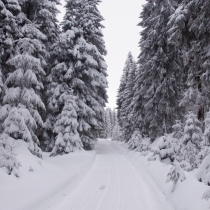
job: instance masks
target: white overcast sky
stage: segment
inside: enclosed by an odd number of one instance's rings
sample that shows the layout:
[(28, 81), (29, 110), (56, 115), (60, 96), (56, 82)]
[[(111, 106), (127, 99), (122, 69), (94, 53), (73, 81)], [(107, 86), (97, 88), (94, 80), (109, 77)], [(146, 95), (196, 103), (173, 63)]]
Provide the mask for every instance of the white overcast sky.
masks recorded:
[[(129, 51), (131, 51), (136, 61), (140, 51), (138, 45), (139, 40), (140, 42), (140, 35), (139, 35), (141, 28), (137, 25), (140, 21), (139, 17), (142, 9), (142, 6), (145, 2), (145, 0), (102, 0), (98, 8), (105, 19), (102, 24), (106, 27), (103, 30), (104, 38), (108, 54), (105, 58), (106, 62), (108, 66), (107, 73), (108, 71), (108, 77), (109, 87), (108, 89), (109, 103), (106, 105), (112, 108), (116, 107), (116, 100), (117, 90), (119, 86), (120, 80), (126, 59)], [(58, 16), (61, 21), (64, 11), (60, 6), (61, 14)], [(64, 0), (60, 1), (64, 4)]]

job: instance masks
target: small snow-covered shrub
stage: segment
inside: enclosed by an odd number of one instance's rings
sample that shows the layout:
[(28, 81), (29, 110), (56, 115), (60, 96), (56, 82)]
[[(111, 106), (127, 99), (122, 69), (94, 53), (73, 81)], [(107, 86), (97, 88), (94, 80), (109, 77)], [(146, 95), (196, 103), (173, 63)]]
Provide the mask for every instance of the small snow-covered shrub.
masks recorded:
[(178, 156), (180, 148), (179, 146), (181, 137), (183, 136), (182, 127), (181, 123), (177, 120), (175, 125), (172, 127), (174, 131), (170, 134), (165, 134), (164, 136), (160, 137), (159, 141), (155, 147), (153, 149), (152, 147), (153, 157), (150, 158), (150, 160), (153, 160), (157, 158), (157, 157), (162, 160), (162, 159), (169, 158), (172, 162), (176, 159), (178, 159)]
[(206, 115), (205, 119), (204, 122), (205, 120), (205, 124), (204, 139), (204, 143), (206, 146), (210, 146), (210, 112), (207, 112)]
[[(208, 154), (203, 160), (201, 164), (198, 169), (197, 174), (196, 172), (196, 177), (200, 182), (204, 182), (206, 185), (210, 186), (210, 154)], [(210, 191), (208, 188), (208, 190), (204, 192), (203, 196), (203, 200), (204, 199), (208, 200), (210, 197)]]
[(55, 156), (61, 154), (59, 155), (67, 154), (74, 151), (74, 149), (71, 145), (69, 141), (64, 139), (64, 137), (62, 133), (59, 133), (57, 137), (56, 138), (55, 144), (53, 148), (52, 152), (50, 156)]
[(208, 154), (204, 159), (198, 169), (196, 176), (198, 180), (205, 183), (205, 184), (210, 185), (210, 154)]
[(202, 135), (201, 125), (199, 120), (198, 120), (196, 115), (192, 113), (188, 113), (190, 114), (185, 117), (187, 118), (185, 122), (184, 131), (184, 135), (182, 139), (181, 140), (180, 147), (180, 151), (179, 155), (181, 164), (182, 167), (189, 171), (194, 169), (198, 167), (200, 163), (200, 161), (198, 158), (198, 156), (201, 150), (203, 142)]
[(149, 148), (151, 141), (150, 143), (150, 138), (149, 138), (146, 136), (142, 137), (142, 138), (139, 145), (138, 146), (135, 150), (136, 151), (141, 153), (141, 155), (146, 156), (150, 150), (150, 148)]
[[(161, 160), (167, 158), (168, 158), (173, 162), (176, 158), (179, 148), (177, 139), (175, 138), (173, 138), (173, 134), (169, 134), (162, 137), (161, 138), (157, 145), (152, 149), (152, 153), (153, 151), (154, 155), (152, 155), (157, 157)], [(152, 158), (155, 159), (157, 158)]]
[(135, 149), (139, 146), (142, 139), (142, 135), (141, 135), (140, 131), (136, 130), (136, 132), (135, 130), (128, 142), (129, 148), (130, 149), (134, 150)]
[[(19, 172), (19, 168), (21, 165), (13, 151), (13, 147), (11, 143), (12, 142), (12, 138), (8, 137), (10, 136), (5, 137), (4, 135), (3, 139), (1, 135), (0, 140), (0, 168), (3, 167), (7, 168), (8, 172), (9, 175), (13, 173), (16, 177), (18, 177), (20, 176)], [(7, 141), (4, 140), (7, 139)]]
[(165, 182), (169, 182), (172, 181), (173, 183), (172, 193), (175, 189), (176, 185), (179, 180), (182, 182), (183, 181), (186, 179), (183, 169), (180, 167), (179, 163), (175, 161), (173, 164), (173, 166), (170, 170), (170, 171), (167, 176), (167, 181)]
[(183, 131), (182, 124), (180, 120), (176, 120), (176, 125), (175, 123), (172, 127), (173, 130), (172, 137), (176, 139), (179, 139), (183, 137)]
[(148, 149), (149, 151), (150, 139), (146, 136), (142, 137), (141, 133), (139, 132), (141, 131), (135, 130), (128, 142), (129, 148), (129, 149), (134, 150), (141, 153), (141, 155), (147, 155)]

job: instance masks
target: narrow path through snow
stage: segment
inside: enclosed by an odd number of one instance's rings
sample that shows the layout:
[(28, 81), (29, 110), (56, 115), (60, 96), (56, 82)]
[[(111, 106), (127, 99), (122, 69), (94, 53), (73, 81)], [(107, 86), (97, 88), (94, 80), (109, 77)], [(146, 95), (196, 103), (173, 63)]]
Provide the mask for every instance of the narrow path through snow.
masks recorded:
[(96, 158), (93, 166), (85, 177), (77, 186), (73, 191), (66, 195), (64, 199), (55, 204), (47, 210), (174, 210), (171, 205), (166, 199), (164, 195), (147, 173), (144, 168), (138, 167), (137, 168), (124, 151), (120, 149), (121, 145), (107, 140), (99, 140), (95, 148), (96, 150)]

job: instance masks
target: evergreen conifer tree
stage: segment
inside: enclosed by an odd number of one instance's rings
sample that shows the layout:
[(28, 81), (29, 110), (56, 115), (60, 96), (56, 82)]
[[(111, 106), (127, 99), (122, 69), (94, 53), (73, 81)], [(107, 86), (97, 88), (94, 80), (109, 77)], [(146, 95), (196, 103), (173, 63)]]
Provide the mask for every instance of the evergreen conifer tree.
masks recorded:
[(65, 104), (61, 113), (57, 118), (54, 127), (54, 131), (57, 135), (55, 145), (52, 151), (52, 155), (54, 156), (54, 155), (72, 152), (76, 149), (82, 149), (82, 143), (79, 135), (77, 130), (79, 123), (78, 125), (77, 118), (77, 112), (78, 108), (76, 104), (76, 100), (72, 90), (70, 90), (61, 95), (61, 99)]
[(168, 44), (167, 39), (168, 23), (170, 15), (174, 12), (178, 1), (173, 0), (167, 1), (156, 1), (148, 0), (142, 11), (141, 16), (142, 20), (140, 24), (144, 29), (141, 33), (142, 37), (140, 43), (141, 52), (139, 58), (138, 64), (140, 65), (136, 75), (136, 80), (134, 89), (135, 91), (132, 104), (134, 104), (133, 111), (133, 120), (135, 124), (139, 125), (139, 128), (143, 133), (148, 135), (153, 140), (158, 136), (170, 131), (173, 124), (173, 120), (177, 118), (181, 112), (177, 102), (180, 99), (181, 95), (180, 89), (182, 84), (179, 75), (180, 74), (179, 67), (179, 60), (177, 57), (176, 48)]
[(123, 71), (123, 73), (120, 80), (120, 85), (118, 89), (117, 98), (117, 115), (119, 122), (120, 126), (123, 127), (123, 117), (127, 117), (125, 115), (125, 107), (123, 107), (123, 104), (125, 100), (126, 94), (125, 95), (126, 85), (128, 81), (128, 78), (129, 72), (131, 69), (132, 68), (131, 63), (133, 58), (132, 57), (131, 53), (129, 53), (127, 57)]
[(199, 166), (200, 162), (198, 158), (198, 155), (202, 148), (202, 140), (203, 142), (202, 135), (201, 124), (196, 115), (192, 113), (188, 113), (190, 114), (186, 115), (186, 119), (184, 129), (184, 133), (180, 146), (181, 151), (180, 152), (180, 161), (182, 162), (183, 168), (184, 166), (186, 170), (191, 170)]
[(133, 85), (135, 80), (135, 75), (137, 66), (131, 53), (129, 53), (126, 62), (126, 66), (124, 67), (128, 69), (127, 70), (128, 73), (124, 91), (123, 90), (124, 97), (120, 111), (119, 109), (120, 113), (119, 118), (122, 124), (122, 129), (123, 129), (125, 133), (125, 137), (124, 137), (126, 142), (129, 140), (132, 134), (135, 129), (135, 126), (131, 123), (133, 123), (132, 116), (132, 105), (131, 103), (133, 99), (133, 95), (134, 91)]
[(15, 55), (8, 60), (7, 64), (11, 66), (11, 72), (7, 76), (5, 84), (6, 86), (6, 91), (3, 100), (3, 105), (0, 111), (0, 119), (2, 123), (2, 130), (3, 128), (2, 138), (6, 139), (9, 137), (15, 139), (22, 139), (28, 142), (30, 151), (40, 157), (42, 156), (40, 149), (38, 148), (39, 140), (36, 134), (37, 129), (42, 128), (43, 122), (39, 112), (46, 109), (39, 95), (40, 91), (43, 87), (42, 80), (45, 74), (43, 67), (46, 65), (45, 58), (47, 53), (43, 44), (42, 41), (46, 39), (46, 36), (40, 32), (35, 23), (31, 22), (23, 12), (19, 16), (19, 26), (22, 37), (18, 39), (15, 48)]
[[(72, 80), (74, 92), (78, 99), (78, 105), (80, 110), (78, 113), (78, 118), (79, 126), (78, 130), (84, 145), (84, 148), (89, 149), (93, 147), (95, 141), (99, 131), (102, 127), (103, 123), (102, 121), (103, 109), (107, 100), (107, 96), (106, 92), (107, 84), (106, 75), (107, 77), (106, 69), (106, 65), (103, 56), (106, 52), (102, 38), (102, 34), (98, 33), (102, 26), (100, 23), (102, 19), (97, 10), (97, 5), (98, 1), (89, 1), (84, 0), (80, 1), (67, 1), (66, 6), (66, 13), (62, 24), (64, 33), (68, 30), (74, 30), (76, 29), (80, 31), (80, 36), (78, 40), (75, 44), (75, 50), (79, 51), (76, 47), (80, 45), (80, 53), (82, 52), (84, 47), (88, 54), (83, 53), (83, 57), (79, 57), (79, 53), (73, 57), (74, 78)], [(86, 27), (87, 23), (90, 23), (89, 27)]]
[[(1, 0), (0, 3), (0, 55), (0, 96), (2, 97), (3, 88), (3, 84), (7, 74), (9, 71), (10, 67), (11, 66), (7, 65), (7, 62), (11, 57), (14, 52), (14, 50), (15, 46), (14, 41), (20, 37), (21, 35), (18, 28), (18, 15), (20, 14), (21, 8), (18, 1), (16, 0), (6, 1), (8, 0)], [(2, 103), (2, 100), (0, 100), (0, 103)]]
[(196, 113), (198, 118), (203, 121), (205, 108), (209, 103), (209, 70), (210, 60), (208, 51), (210, 43), (209, 32), (210, 34), (210, 27), (209, 23), (210, 19), (209, 10), (209, 4), (210, 4), (208, 0), (201, 1), (193, 0), (186, 0), (181, 3), (177, 9), (171, 17), (169, 23), (170, 29), (168, 32), (169, 36), (169, 40), (173, 45), (178, 47), (183, 64), (180, 69), (186, 77), (186, 86), (183, 98), (180, 104), (181, 105), (186, 108), (186, 111), (192, 111)]

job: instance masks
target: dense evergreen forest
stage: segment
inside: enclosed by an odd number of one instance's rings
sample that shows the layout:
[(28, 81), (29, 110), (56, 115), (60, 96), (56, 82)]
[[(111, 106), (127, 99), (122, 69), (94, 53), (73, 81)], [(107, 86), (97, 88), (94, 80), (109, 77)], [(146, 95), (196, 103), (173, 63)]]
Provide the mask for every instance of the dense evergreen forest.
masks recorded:
[[(60, 4), (60, 0), (0, 0), (0, 101), (0, 131), (1, 135), (0, 142), (0, 153), (4, 160), (0, 164), (2, 166), (6, 166), (11, 172), (14, 167), (18, 168), (19, 164), (15, 156), (12, 152), (12, 143), (14, 140), (21, 139), (29, 143), (29, 150), (35, 155), (42, 158), (42, 150), (50, 152), (52, 156), (68, 153), (82, 148), (89, 150), (94, 147), (94, 143), (102, 130), (104, 109), (107, 99), (106, 89), (108, 86), (106, 69), (107, 67), (104, 58), (106, 51), (102, 32), (103, 26), (101, 22), (103, 18), (97, 8), (99, 0), (87, 0), (77, 1), (67, 0), (65, 6), (65, 14), (61, 25), (55, 17), (59, 12), (56, 6)], [(7, 160), (11, 161), (9, 164)]]
[(137, 151), (144, 155), (152, 154), (148, 160), (162, 160), (169, 159), (173, 166), (168, 175), (168, 181), (173, 181), (175, 185), (178, 180), (185, 180), (184, 170), (191, 171), (195, 169), (199, 171), (198, 180), (208, 184), (210, 141), (210, 52), (210, 3), (206, 0), (147, 0), (140, 15), (141, 22), (137, 25), (141, 27), (139, 47), (140, 53), (136, 62), (130, 51), (127, 56), (117, 95), (117, 108), (113, 110), (104, 107), (108, 101), (107, 90), (108, 84), (105, 57), (107, 53), (103, 36), (103, 19), (98, 8), (99, 0), (66, 0), (64, 18), (60, 24), (56, 18), (58, 11), (59, 0), (0, 0), (0, 7), (0, 158), (0, 167), (8, 168), (8, 173), (13, 173), (19, 177), (18, 169), (21, 164), (13, 152), (14, 142), (18, 140), (27, 142), (30, 152), (42, 159), (42, 151), (49, 152), (50, 156), (64, 155), (77, 150), (93, 150), (97, 138), (110, 138), (117, 141), (125, 141), (131, 150)]
[[(127, 142), (130, 149), (140, 152), (144, 155), (151, 153), (149, 160), (162, 160), (169, 159), (173, 166), (168, 175), (168, 181), (174, 181), (174, 185), (179, 180), (183, 181), (185, 179), (183, 170), (191, 171), (198, 168), (199, 173), (198, 180), (209, 184), (208, 178), (210, 162), (209, 163), (210, 141), (210, 114), (209, 110), (210, 102), (210, 56), (209, 52), (210, 46), (210, 2), (207, 0), (147, 0), (140, 15), (141, 20), (138, 26), (142, 27), (141, 38), (139, 43), (140, 53), (136, 63), (131, 53), (129, 53), (124, 67), (118, 92), (117, 101), (118, 119), (121, 131), (121, 140)], [(207, 194), (203, 196), (209, 198)]]

